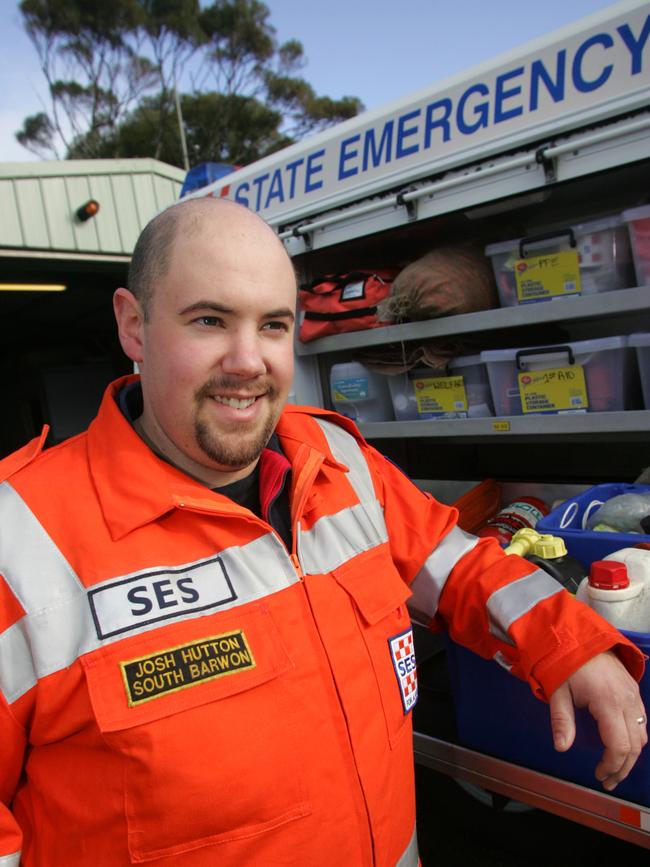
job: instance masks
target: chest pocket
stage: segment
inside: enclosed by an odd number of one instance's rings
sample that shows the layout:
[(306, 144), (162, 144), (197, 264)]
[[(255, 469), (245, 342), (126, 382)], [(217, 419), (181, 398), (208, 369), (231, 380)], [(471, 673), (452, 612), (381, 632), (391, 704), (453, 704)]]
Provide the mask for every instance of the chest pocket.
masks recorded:
[(386, 545), (355, 558), (332, 572), (335, 578), (351, 598), (354, 606), (358, 628), (362, 635), (375, 676), (387, 729), (389, 741), (392, 747), (410, 727), (406, 725), (410, 717), (409, 712), (417, 697), (417, 681), (410, 620), (405, 603), (412, 593), (400, 576), (391, 560)]
[(99, 650), (82, 658), (94, 713), (103, 738), (121, 766), (129, 852), (133, 862), (151, 861), (205, 847), (257, 836), (310, 813), (294, 746), (298, 736), (291, 730), (289, 701), (283, 681), (293, 667), (271, 616), (265, 606), (255, 606), (177, 624)]

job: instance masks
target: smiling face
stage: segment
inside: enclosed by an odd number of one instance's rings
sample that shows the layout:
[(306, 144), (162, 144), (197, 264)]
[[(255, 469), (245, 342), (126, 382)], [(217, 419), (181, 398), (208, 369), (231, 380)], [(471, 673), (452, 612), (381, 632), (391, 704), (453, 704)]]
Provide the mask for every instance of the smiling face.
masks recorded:
[(155, 281), (146, 322), (140, 305), (128, 290), (117, 290), (115, 304), (123, 348), (140, 367), (145, 408), (138, 427), (147, 440), (180, 469), (212, 486), (222, 486), (250, 473), (274, 429), (288, 396), (293, 376), (293, 338), (296, 291), (295, 277), (289, 258), (272, 230), (248, 210), (228, 202), (200, 200), (175, 207), (184, 208), (174, 235), (166, 272)]

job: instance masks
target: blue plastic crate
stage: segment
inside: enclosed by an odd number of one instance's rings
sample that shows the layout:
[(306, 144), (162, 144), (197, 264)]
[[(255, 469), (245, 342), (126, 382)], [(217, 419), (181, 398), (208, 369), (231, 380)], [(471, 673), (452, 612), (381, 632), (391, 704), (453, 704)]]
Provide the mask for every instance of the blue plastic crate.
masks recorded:
[(642, 542), (650, 543), (650, 536), (642, 534), (621, 533), (592, 531), (584, 529), (587, 520), (599, 506), (616, 496), (628, 493), (642, 493), (650, 491), (650, 485), (611, 483), (594, 486), (581, 494), (566, 500), (561, 505), (539, 521), (536, 528), (539, 532), (561, 537), (565, 543), (569, 554), (579, 559), (587, 571), (594, 560), (598, 560), (615, 551), (627, 547), (632, 547)]
[[(464, 746), (508, 761), (600, 791), (604, 791), (593, 774), (603, 750), (595, 721), (586, 709), (576, 709), (576, 740), (568, 752), (558, 753), (553, 746), (548, 705), (533, 695), (528, 684), (513, 676), (492, 660), (486, 660), (447, 638), (447, 656), (455, 709), (459, 742)], [(628, 777), (618, 785), (612, 794), (616, 797), (650, 807), (650, 748), (646, 747)], [(621, 631), (650, 656), (650, 634)], [(650, 672), (646, 671), (640, 685), (646, 707), (650, 707)]]

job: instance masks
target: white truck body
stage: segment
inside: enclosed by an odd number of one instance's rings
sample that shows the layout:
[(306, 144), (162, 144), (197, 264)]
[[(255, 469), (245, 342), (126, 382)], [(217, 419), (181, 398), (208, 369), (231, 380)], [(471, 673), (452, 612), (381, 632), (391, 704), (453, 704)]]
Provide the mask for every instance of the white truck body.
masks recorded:
[(280, 227), (392, 188), (402, 188), (423, 178), (594, 123), (650, 105), (650, 18), (647, 1), (626, 0), (501, 56), (374, 111), (360, 115), (235, 172), (193, 194), (230, 198), (251, 208), (271, 224)]

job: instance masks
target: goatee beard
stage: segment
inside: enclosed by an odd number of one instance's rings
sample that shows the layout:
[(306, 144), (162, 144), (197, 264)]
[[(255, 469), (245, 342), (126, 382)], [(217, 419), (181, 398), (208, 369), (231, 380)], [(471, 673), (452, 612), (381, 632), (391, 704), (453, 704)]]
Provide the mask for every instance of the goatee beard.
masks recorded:
[[(244, 468), (258, 459), (271, 436), (275, 427), (279, 413), (270, 412), (260, 432), (249, 432), (247, 423), (242, 423), (240, 431), (235, 425), (226, 434), (220, 435), (212, 431), (209, 425), (198, 418), (198, 408), (194, 426), (196, 443), (205, 455), (216, 464), (234, 469)], [(231, 391), (246, 392), (239, 380), (222, 378), (208, 382), (194, 394), (199, 410), (204, 401), (212, 399), (211, 394)], [(255, 394), (263, 393), (272, 408), (278, 393), (273, 387), (259, 380), (255, 385)]]
[(261, 454), (272, 434), (276, 423), (276, 417), (269, 415), (262, 429), (250, 439), (244, 433), (238, 438), (236, 429), (219, 440), (204, 422), (197, 420), (195, 424), (195, 435), (198, 446), (209, 459), (216, 464), (234, 469), (241, 469), (256, 461)]

